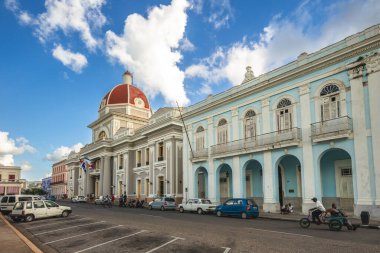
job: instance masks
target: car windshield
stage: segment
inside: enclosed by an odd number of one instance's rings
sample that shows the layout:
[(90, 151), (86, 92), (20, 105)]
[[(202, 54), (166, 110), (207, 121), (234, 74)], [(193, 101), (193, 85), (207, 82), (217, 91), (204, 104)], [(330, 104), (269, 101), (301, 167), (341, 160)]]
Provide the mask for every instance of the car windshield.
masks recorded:
[(45, 201), (45, 203), (46, 207), (50, 208), (51, 207), (59, 207), (59, 205), (54, 202), (50, 201)]
[(23, 210), (24, 206), (24, 202), (16, 202), (16, 203), (13, 209), (16, 210)]
[(202, 200), (202, 204), (211, 204), (213, 203), (209, 200)]
[(251, 199), (248, 199), (247, 201), (249, 205), (256, 205), (255, 201)]
[(165, 198), (165, 201), (170, 202), (174, 202), (176, 201), (172, 198)]

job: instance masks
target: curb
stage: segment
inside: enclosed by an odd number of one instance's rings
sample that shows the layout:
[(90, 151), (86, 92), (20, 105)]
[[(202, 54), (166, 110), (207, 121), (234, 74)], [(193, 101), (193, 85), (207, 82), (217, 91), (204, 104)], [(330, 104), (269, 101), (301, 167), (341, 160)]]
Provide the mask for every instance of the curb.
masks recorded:
[(11, 224), (9, 222), (3, 215), (4, 214), (0, 214), (0, 217), (8, 227), (10, 227), (13, 231), (20, 239), (21, 240), (35, 253), (43, 253), (36, 245), (27, 238), (20, 232)]
[[(280, 218), (274, 217), (267, 217), (259, 216), (258, 218), (264, 219), (275, 220), (291, 222), (297, 222), (298, 224), (299, 220), (293, 219)], [(361, 225), (360, 223), (360, 228), (373, 229), (380, 229), (380, 225)]]

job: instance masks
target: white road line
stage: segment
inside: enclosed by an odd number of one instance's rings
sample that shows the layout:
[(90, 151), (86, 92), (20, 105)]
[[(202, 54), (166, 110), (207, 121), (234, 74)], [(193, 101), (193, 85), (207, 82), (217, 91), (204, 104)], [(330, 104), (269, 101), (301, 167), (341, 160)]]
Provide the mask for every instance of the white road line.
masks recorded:
[(147, 214), (140, 214), (140, 215), (152, 217), (157, 217), (162, 218), (162, 216), (151, 215)]
[(131, 237), (138, 234), (145, 232), (146, 232), (146, 230), (142, 230), (138, 232), (136, 232), (136, 233), (125, 236), (112, 240), (96, 245), (79, 251), (74, 252), (77, 253), (78, 253), (86, 251), (103, 245), (116, 241), (129, 237)]
[(309, 237), (311, 238), (314, 236), (304, 235), (305, 234), (290, 233), (278, 231), (268, 230), (263, 229), (249, 228), (250, 229), (260, 231), (269, 232), (283, 234), (297, 236)]
[(225, 249), (223, 253), (228, 253), (231, 249), (232, 248), (225, 247), (221, 247), (221, 248)]
[(85, 226), (93, 224), (102, 223), (106, 222), (105, 221), (101, 221), (99, 222), (90, 223), (74, 226), (68, 227), (60, 229), (52, 230), (48, 231), (35, 234), (34, 235), (34, 236), (48, 233), (59, 231), (68, 229), (78, 227)]
[(173, 237), (174, 239), (157, 247), (151, 250), (146, 252), (146, 253), (150, 253), (155, 251), (171, 243), (172, 243), (177, 240), (186, 240), (183, 238), (177, 237)]
[(124, 225), (118, 225), (116, 226), (115, 226), (103, 229), (97, 230), (90, 232), (76, 235), (60, 239), (59, 239), (52, 241), (44, 243), (46, 246), (46, 244), (50, 244), (61, 241), (77, 237), (94, 233), (101, 231), (108, 230), (114, 228), (120, 227)]
[(50, 223), (38, 226), (35, 226), (27, 228), (27, 229), (31, 230), (30, 229), (38, 228), (46, 226), (53, 225), (58, 223), (62, 223), (72, 221), (77, 221), (85, 219), (90, 219), (88, 218), (83, 218), (75, 220), (71, 220), (59, 221), (54, 223)]

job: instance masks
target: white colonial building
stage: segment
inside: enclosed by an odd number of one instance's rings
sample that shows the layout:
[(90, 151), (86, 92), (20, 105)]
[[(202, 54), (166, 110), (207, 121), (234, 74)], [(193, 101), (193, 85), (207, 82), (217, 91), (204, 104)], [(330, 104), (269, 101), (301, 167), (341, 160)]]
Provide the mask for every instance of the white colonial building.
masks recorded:
[[(70, 195), (81, 195), (93, 197), (104, 196), (113, 194), (117, 197), (126, 192), (129, 197), (148, 200), (158, 195), (170, 195), (176, 197), (181, 202), (183, 189), (182, 180), (182, 125), (180, 121), (178, 109), (172, 108), (162, 108), (153, 114), (149, 103), (144, 93), (132, 84), (132, 75), (128, 71), (123, 74), (123, 83), (116, 86), (108, 92), (102, 100), (99, 109), (99, 118), (92, 123), (88, 127), (92, 129), (92, 142), (81, 149), (79, 153), (71, 153), (66, 162), (69, 172), (68, 190)], [(80, 166), (79, 159), (90, 159), (93, 164), (93, 168), (88, 167), (86, 173)]]
[(307, 211), (313, 204), (310, 198), (317, 197), (328, 207), (333, 201), (341, 208), (354, 211), (357, 216), (363, 210), (369, 210), (373, 217), (380, 217), (380, 117), (377, 111), (380, 107), (380, 25), (376, 25), (312, 54), (303, 53), (293, 62), (255, 78), (249, 67), (242, 84), (193, 105), (186, 109), (183, 116), (190, 141), (189, 144), (184, 131), (184, 191), (188, 193), (188, 197), (206, 197), (218, 202), (233, 197), (253, 197), (265, 211), (277, 212), (282, 204), (291, 202), (300, 210)]

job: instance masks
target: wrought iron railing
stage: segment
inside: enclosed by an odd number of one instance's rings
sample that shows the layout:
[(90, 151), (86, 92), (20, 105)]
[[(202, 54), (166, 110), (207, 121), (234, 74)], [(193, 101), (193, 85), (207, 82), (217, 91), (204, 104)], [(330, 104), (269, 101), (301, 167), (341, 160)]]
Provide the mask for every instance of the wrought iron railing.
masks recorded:
[(352, 123), (352, 119), (348, 116), (344, 116), (344, 117), (337, 118), (320, 122), (318, 122), (311, 124), (311, 134), (312, 139), (322, 138), (326, 137), (335, 136), (338, 138), (340, 138), (342, 134), (347, 134), (353, 131)]
[(291, 128), (293, 129), (288, 129), (259, 135), (252, 137), (215, 145), (211, 146), (211, 155), (215, 155), (232, 152), (237, 152), (248, 151), (261, 148), (268, 147), (274, 148), (274, 145), (291, 143), (301, 141), (302, 137), (300, 128)]
[(201, 159), (208, 158), (208, 148), (203, 148), (205, 149), (197, 150), (193, 150), (193, 152), (190, 152), (190, 155), (191, 159)]

